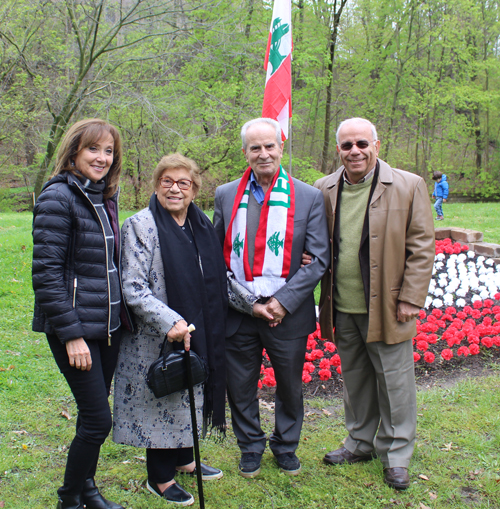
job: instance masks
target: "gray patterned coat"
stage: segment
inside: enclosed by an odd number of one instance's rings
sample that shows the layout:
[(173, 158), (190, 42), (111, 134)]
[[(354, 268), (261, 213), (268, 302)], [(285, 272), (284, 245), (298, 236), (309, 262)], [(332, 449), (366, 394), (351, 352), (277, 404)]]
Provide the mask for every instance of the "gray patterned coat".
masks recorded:
[[(115, 377), (113, 442), (145, 448), (174, 448), (189, 447), (193, 446), (188, 393), (185, 391), (157, 399), (147, 385), (145, 379), (150, 364), (157, 359), (165, 336), (175, 323), (184, 318), (168, 307), (160, 247), (157, 228), (150, 210), (144, 209), (126, 220), (122, 228), (122, 278), (124, 298), (135, 320), (135, 332), (125, 332), (122, 339)], [(201, 385), (195, 388), (198, 427), (202, 422), (203, 393)]]

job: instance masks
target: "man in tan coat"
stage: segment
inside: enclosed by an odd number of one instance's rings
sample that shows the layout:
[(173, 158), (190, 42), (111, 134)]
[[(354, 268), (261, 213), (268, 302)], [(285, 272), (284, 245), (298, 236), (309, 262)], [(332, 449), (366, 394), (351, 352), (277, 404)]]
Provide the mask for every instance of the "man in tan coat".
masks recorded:
[(416, 333), (416, 317), (426, 298), (435, 254), (433, 221), (428, 193), (424, 180), (416, 175), (394, 168), (378, 158), (380, 144), (374, 124), (365, 119), (353, 118), (340, 123), (337, 133), (337, 149), (343, 164), (336, 172), (317, 181), (314, 185), (323, 192), (332, 246), (331, 269), (323, 276), (320, 306), (320, 321), (323, 337), (334, 339), (341, 359), (344, 384), (345, 417), (348, 434), (343, 447), (327, 454), (323, 460), (329, 464), (353, 463), (371, 460), (376, 454), (384, 464), (384, 482), (397, 489), (406, 489), (409, 485), (408, 466), (413, 452), (416, 432), (416, 398), (412, 338)]

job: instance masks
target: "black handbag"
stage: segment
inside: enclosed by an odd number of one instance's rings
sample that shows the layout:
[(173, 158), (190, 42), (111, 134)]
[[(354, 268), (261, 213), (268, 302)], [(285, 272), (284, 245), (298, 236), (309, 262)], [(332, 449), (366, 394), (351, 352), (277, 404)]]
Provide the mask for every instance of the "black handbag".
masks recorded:
[[(146, 379), (147, 384), (157, 398), (188, 389), (188, 380), (185, 355), (188, 353), (184, 350), (175, 350), (167, 353), (165, 350), (167, 340), (165, 338), (159, 358), (152, 363), (148, 371)], [(208, 377), (207, 369), (204, 361), (194, 352), (191, 349), (189, 352), (193, 381), (193, 385), (197, 385), (206, 381)]]

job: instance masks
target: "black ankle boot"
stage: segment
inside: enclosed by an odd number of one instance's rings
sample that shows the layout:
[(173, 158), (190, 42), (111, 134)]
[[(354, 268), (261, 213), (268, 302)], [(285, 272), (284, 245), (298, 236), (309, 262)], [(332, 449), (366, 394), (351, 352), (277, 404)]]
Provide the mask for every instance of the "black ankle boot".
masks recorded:
[(107, 500), (102, 496), (96, 486), (93, 478), (88, 478), (85, 482), (82, 493), (82, 500), (85, 505), (86, 509), (124, 509), (123, 506)]
[(57, 504), (56, 509), (84, 509), (81, 496), (79, 495), (75, 496), (69, 495), (58, 495), (59, 499)]

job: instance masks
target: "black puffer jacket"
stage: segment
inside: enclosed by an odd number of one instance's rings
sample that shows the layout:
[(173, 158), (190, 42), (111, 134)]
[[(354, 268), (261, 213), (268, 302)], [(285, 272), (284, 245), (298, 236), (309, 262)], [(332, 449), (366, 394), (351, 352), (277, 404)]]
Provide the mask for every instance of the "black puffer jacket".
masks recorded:
[[(33, 259), (32, 276), (35, 299), (33, 330), (57, 335), (60, 341), (64, 342), (82, 337), (88, 340), (109, 340), (109, 287), (105, 237), (97, 212), (85, 194), (79, 180), (68, 171), (48, 181), (35, 204), (33, 226)], [(115, 254), (120, 252), (117, 195), (104, 202), (115, 237)], [(119, 260), (115, 259), (116, 268), (120, 267)]]

